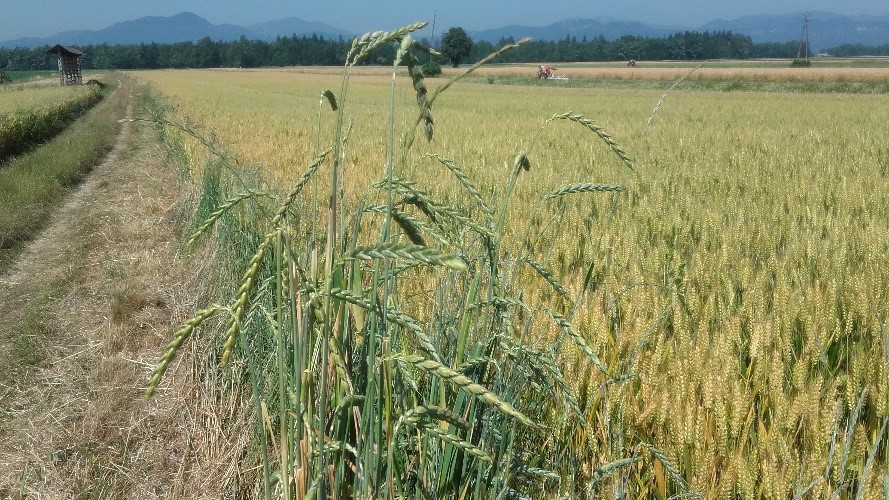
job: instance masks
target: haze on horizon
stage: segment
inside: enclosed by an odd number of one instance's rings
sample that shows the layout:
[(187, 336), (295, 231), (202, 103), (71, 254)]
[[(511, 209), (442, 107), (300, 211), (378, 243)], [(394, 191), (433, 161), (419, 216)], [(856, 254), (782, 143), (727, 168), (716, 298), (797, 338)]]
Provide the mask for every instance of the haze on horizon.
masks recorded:
[(243, 26), (288, 17), (298, 17), (308, 21), (321, 21), (334, 27), (356, 33), (392, 28), (419, 20), (432, 21), (435, 16), (437, 29), (460, 26), (468, 30), (480, 30), (516, 24), (540, 26), (567, 19), (607, 17), (681, 29), (692, 29), (714, 19), (729, 19), (758, 14), (784, 14), (805, 11), (827, 11), (849, 15), (877, 15), (889, 13), (889, 7), (881, 0), (850, 0), (840, 3), (830, 0), (794, 0), (779, 2), (764, 0), (626, 0), (622, 2), (591, 2), (579, 0), (493, 0), (486, 2), (459, 0), (447, 2), (422, 2), (398, 0), (383, 0), (379, 2), (363, 2), (355, 0), (342, 0), (332, 3), (277, 0), (257, 0), (250, 2), (223, 0), (212, 2), (193, 0), (158, 0), (151, 2), (126, 0), (0, 0), (0, 41), (29, 36), (47, 36), (67, 30), (93, 30), (145, 16), (168, 16), (183, 12), (192, 12), (216, 24), (234, 24)]

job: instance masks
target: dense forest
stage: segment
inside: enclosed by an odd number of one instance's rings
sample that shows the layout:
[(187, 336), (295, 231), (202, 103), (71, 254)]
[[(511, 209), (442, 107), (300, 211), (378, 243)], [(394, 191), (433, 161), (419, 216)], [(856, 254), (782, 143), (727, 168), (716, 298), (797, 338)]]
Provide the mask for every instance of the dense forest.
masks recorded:
[[(83, 65), (84, 69), (153, 69), (164, 68), (257, 67), (307, 65), (342, 65), (351, 40), (326, 39), (322, 36), (293, 36), (279, 37), (271, 42), (249, 40), (242, 36), (239, 40), (224, 42), (205, 38), (197, 42), (183, 42), (171, 44), (106, 45), (90, 45), (78, 47), (84, 52)], [(531, 41), (503, 55), (499, 62), (562, 62), (640, 60), (698, 60), (728, 58), (735, 59), (770, 57), (794, 58), (799, 50), (798, 42), (774, 43), (753, 43), (749, 36), (725, 32), (701, 32), (685, 31), (661, 38), (626, 36), (611, 41), (601, 36), (592, 39), (569, 37), (559, 41)], [(55, 58), (46, 53), (47, 47), (33, 48), (0, 48), (0, 70), (50, 70), (56, 67)], [(506, 43), (514, 42), (511, 38), (504, 38), (497, 45), (484, 41), (474, 42), (470, 56), (463, 62), (472, 63)], [(876, 48), (882, 54), (889, 54), (889, 46), (873, 48), (860, 46), (841, 46), (827, 51), (834, 55), (873, 55)], [(394, 57), (394, 45), (389, 52), (380, 51), (364, 64), (388, 64)]]
[(828, 51), (831, 55), (839, 57), (881, 56), (889, 56), (889, 43), (877, 46), (868, 46), (860, 44), (843, 44)]

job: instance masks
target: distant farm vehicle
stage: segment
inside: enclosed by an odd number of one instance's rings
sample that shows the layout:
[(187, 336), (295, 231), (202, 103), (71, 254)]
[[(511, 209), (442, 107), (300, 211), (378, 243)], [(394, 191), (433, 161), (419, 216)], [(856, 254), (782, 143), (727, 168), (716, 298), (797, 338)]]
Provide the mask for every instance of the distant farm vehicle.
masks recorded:
[(551, 66), (544, 65), (540, 65), (538, 69), (537, 76), (538, 79), (557, 80), (567, 80), (569, 77), (561, 75), (556, 75), (555, 72), (558, 68)]

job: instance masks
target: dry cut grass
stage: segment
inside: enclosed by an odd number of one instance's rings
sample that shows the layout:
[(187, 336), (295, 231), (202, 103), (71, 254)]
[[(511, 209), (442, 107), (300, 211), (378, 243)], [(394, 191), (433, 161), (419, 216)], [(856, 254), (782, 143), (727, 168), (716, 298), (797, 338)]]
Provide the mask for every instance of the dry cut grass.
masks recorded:
[[(203, 373), (212, 367), (182, 362), (172, 369), (170, 383), (158, 389), (166, 397), (149, 402), (143, 398), (144, 383), (168, 331), (192, 310), (204, 284), (196, 280), (200, 268), (187, 265), (177, 251), (178, 191), (176, 170), (168, 166), (154, 129), (142, 124), (124, 124), (125, 131), (111, 155), (68, 200), (47, 229), (0, 279), (0, 498), (20, 499), (43, 498), (216, 498), (234, 496), (233, 487), (221, 479), (235, 454), (246, 445), (220, 425), (228, 416), (213, 401), (217, 385), (201, 388)], [(110, 100), (128, 95), (128, 85)], [(189, 466), (202, 463), (199, 474)]]

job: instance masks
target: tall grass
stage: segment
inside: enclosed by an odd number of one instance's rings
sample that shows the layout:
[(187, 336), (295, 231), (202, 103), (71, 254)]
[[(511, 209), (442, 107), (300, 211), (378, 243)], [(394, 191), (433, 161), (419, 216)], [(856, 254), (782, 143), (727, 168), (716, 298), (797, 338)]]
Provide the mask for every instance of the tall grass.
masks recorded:
[[(318, 128), (330, 127), (330, 136), (318, 145), (316, 155), (287, 193), (279, 194), (232, 172), (225, 154), (205, 173), (199, 212), (203, 218), (191, 240), (214, 232), (242, 269), (233, 298), (200, 311), (177, 331), (149, 380), (150, 397), (184, 342), (212, 317), (222, 315), (226, 324), (219, 340), (219, 361), (252, 387), (262, 495), (267, 498), (450, 498), (483, 498), (594, 495), (642, 490), (630, 479), (644, 477), (645, 491), (685, 492), (686, 482), (663, 452), (628, 433), (611, 419), (613, 408), (622, 406), (621, 386), (633, 377), (633, 363), (601, 351), (572, 324), (580, 302), (593, 285), (591, 261), (583, 287), (570, 293), (534, 253), (559, 231), (509, 217), (516, 186), (536, 175), (539, 131), (508, 162), (498, 189), (485, 195), (459, 165), (443, 155), (409, 156), (418, 131), (430, 140), (435, 134), (434, 104), (440, 94), (479, 66), (475, 65), (429, 92), (418, 63), (423, 48), (409, 34), (426, 25), (422, 22), (392, 31), (370, 33), (352, 41), (339, 93), (319, 89), (319, 102), (335, 115), (329, 123), (319, 114)], [(343, 202), (343, 193), (351, 179), (348, 149), (355, 130), (348, 114), (351, 69), (379, 47), (397, 43), (388, 109), (387, 158), (378, 178), (353, 207)], [(559, 199), (580, 196), (611, 196), (619, 204), (625, 187), (578, 179), (533, 202), (541, 215), (558, 209)], [(606, 131), (587, 117), (569, 111), (543, 121), (539, 130), (555, 126), (580, 127), (614, 153), (617, 162), (632, 169), (632, 159)], [(442, 200), (405, 176), (418, 168), (438, 169), (441, 176), (452, 176), (466, 194), (455, 201)], [(396, 130), (396, 73), (405, 64), (417, 102), (416, 119), (403, 130)], [(326, 221), (315, 221), (311, 193), (324, 190)], [(566, 378), (565, 368), (586, 375), (580, 384)], [(551, 294), (525, 294), (528, 286), (553, 290)]]

